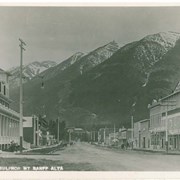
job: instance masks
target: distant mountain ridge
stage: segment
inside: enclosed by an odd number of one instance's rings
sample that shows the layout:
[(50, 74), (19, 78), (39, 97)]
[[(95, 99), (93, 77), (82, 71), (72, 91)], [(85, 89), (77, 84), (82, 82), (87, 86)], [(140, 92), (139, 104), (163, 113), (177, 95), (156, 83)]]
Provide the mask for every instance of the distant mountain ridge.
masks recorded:
[[(61, 102), (63, 102), (71, 91), (71, 80), (77, 77), (82, 75), (80, 66), (81, 68), (83, 65), (83, 75), (86, 71), (90, 71), (90, 70), (106, 60), (114, 53), (118, 50), (118, 44), (113, 41), (86, 54), (85, 54), (79, 52), (73, 55), (59, 64), (40, 73), (43, 78), (44, 84), (45, 87), (43, 91), (40, 89), (42, 80), (41, 78), (35, 77), (29, 82), (24, 84), (24, 91), (26, 95), (26, 102), (24, 107), (26, 114), (32, 114), (34, 110), (34, 105), (29, 104), (34, 104), (39, 107), (44, 106), (41, 104), (45, 104), (48, 108), (50, 116), (57, 116), (57, 108)], [(13, 102), (17, 102), (16, 96), (17, 98), (20, 91), (16, 88), (10, 92), (15, 101)], [(16, 103), (14, 103), (14, 109), (18, 107)], [(44, 99), (44, 94), (48, 94), (46, 99)]]
[(140, 69), (147, 73), (153, 65), (163, 57), (170, 49), (174, 47), (177, 41), (180, 37), (180, 33), (172, 32), (161, 32), (159, 33), (151, 35), (148, 35), (139, 41), (130, 43), (131, 44), (126, 45), (119, 50), (120, 53), (125, 53), (131, 50), (133, 54), (132, 59), (136, 59), (138, 63), (136, 66), (139, 66)]
[[(76, 126), (88, 128), (95, 128), (95, 126), (104, 127), (110, 126), (114, 123), (118, 126), (128, 126), (130, 123), (130, 117), (132, 113), (132, 104), (136, 104), (133, 111), (134, 121), (140, 120), (144, 118), (149, 118), (147, 106), (153, 99), (157, 99), (170, 93), (175, 87), (180, 79), (180, 34), (173, 32), (162, 32), (146, 36), (138, 41), (133, 42), (119, 48), (116, 42), (113, 41), (86, 54), (80, 54), (75, 62), (67, 59), (67, 65), (59, 64), (41, 73), (44, 77), (44, 83), (45, 87), (42, 91), (40, 87), (42, 81), (38, 78), (34, 78), (28, 83), (24, 84), (24, 92), (26, 92), (24, 109), (26, 114), (40, 113), (40, 109), (45, 106), (46, 108), (47, 117), (54, 119), (59, 116), (66, 121), (69, 126)], [(18, 95), (18, 90), (14, 90), (11, 94), (15, 102)], [(66, 64), (66, 60), (62, 63)]]
[(41, 74), (45, 79), (49, 79), (55, 76), (63, 71), (67, 68), (75, 63), (81, 59), (84, 55), (84, 53), (80, 52), (78, 52), (72, 55), (72, 56), (60, 63), (53, 67), (54, 68), (48, 69), (42, 73)]
[[(23, 66), (23, 70), (24, 82), (26, 82), (30, 80), (35, 77), (35, 76), (40, 74), (42, 72), (48, 69), (57, 65), (57, 63), (53, 61), (45, 61), (41, 62), (35, 61), (33, 62)], [(20, 69), (20, 67), (14, 67), (8, 70), (12, 76), (10, 76), (10, 81), (11, 87), (15, 87), (19, 85)]]
[(114, 41), (113, 41), (109, 43), (101, 47), (100, 47), (93, 51), (87, 54), (84, 58), (85, 59), (82, 59), (80, 63), (81, 63), (80, 67), (80, 71), (81, 75), (82, 73), (87, 71), (94, 67), (103, 62), (109, 58), (119, 49), (119, 45)]
[(173, 60), (173, 58), (178, 58), (173, 55), (169, 56), (169, 54), (173, 51), (177, 52), (178, 47), (180, 52), (179, 44), (180, 34), (172, 32), (167, 32), (163, 33), (160, 33), (149, 35), (138, 41), (128, 44), (121, 48), (108, 59), (90, 71), (84, 74), (84, 76), (80, 76), (72, 81), (72, 92), (67, 100), (76, 107), (80, 107), (86, 109), (99, 115), (99, 119), (103, 122), (116, 123), (122, 123), (126, 125), (130, 123), (129, 118), (130, 120), (132, 104), (136, 103), (134, 115), (136, 119), (140, 120), (144, 118), (148, 118), (148, 112), (147, 105), (155, 98), (157, 99), (168, 94), (168, 93), (172, 91), (177, 80), (179, 70), (177, 70), (180, 65), (178, 65), (173, 68), (169, 64), (172, 62), (178, 64), (178, 61)]

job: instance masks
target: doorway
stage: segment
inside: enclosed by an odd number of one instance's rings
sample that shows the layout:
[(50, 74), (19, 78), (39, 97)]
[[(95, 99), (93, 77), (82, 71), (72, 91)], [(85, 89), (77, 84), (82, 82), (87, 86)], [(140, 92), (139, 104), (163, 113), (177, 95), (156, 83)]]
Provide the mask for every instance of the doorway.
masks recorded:
[(145, 143), (145, 137), (143, 137), (143, 148), (146, 148)]
[(164, 147), (164, 139), (162, 139), (161, 144), (163, 150)]

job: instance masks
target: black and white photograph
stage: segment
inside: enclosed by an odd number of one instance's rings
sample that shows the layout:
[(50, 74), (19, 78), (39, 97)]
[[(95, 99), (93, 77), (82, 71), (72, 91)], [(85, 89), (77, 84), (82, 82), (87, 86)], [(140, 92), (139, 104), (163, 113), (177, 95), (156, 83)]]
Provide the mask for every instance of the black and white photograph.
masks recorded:
[(180, 6), (89, 6), (0, 6), (0, 171), (30, 171), (49, 171), (53, 172), (66, 171), (106, 172), (114, 171), (125, 172), (129, 171), (142, 172), (160, 171), (165, 172), (178, 172), (180, 168)]

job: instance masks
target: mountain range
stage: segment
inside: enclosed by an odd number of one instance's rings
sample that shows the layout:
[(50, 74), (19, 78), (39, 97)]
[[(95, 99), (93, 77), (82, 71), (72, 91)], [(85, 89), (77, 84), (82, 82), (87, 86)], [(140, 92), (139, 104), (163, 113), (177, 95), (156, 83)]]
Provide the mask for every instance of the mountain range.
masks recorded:
[[(57, 63), (53, 61), (45, 61), (41, 62), (35, 61), (33, 62), (23, 66), (23, 81), (24, 83), (29, 81), (34, 77), (38, 75), (42, 72), (52, 67), (57, 65)], [(20, 67), (18, 66), (19, 67), (14, 67), (8, 70), (10, 73), (11, 74), (10, 79), (10, 84), (11, 88), (15, 88), (15, 87), (19, 86), (20, 71)]]
[[(160, 33), (149, 35), (137, 41), (127, 44), (119, 49), (117, 42), (113, 41), (86, 54), (78, 53), (72, 56), (63, 62), (40, 73), (43, 79), (34, 76), (29, 82), (24, 84), (24, 111), (27, 115), (35, 113), (45, 113), (50, 120), (59, 117), (67, 122), (68, 126), (76, 126), (88, 128), (111, 126), (115, 123), (118, 126), (130, 126), (130, 116), (133, 115), (135, 122), (149, 117), (149, 111), (147, 107), (154, 99), (158, 99), (171, 93), (174, 89), (180, 78), (180, 34), (175, 32), (160, 32)], [(14, 101), (13, 107), (17, 109), (19, 93), (18, 88), (11, 89), (11, 96)], [(44, 85), (43, 89), (41, 88), (42, 80)]]

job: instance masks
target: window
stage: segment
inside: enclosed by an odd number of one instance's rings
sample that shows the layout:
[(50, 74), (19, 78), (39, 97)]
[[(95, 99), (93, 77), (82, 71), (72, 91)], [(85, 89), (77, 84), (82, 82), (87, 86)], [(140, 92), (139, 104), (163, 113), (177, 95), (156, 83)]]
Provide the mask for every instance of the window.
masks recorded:
[(6, 86), (4, 86), (4, 95), (6, 95)]
[(155, 145), (155, 135), (151, 135), (151, 145)]
[(1, 132), (2, 134), (2, 129), (1, 131), (2, 127), (2, 123), (1, 120), (2, 122), (2, 117), (0, 113), (0, 136), (2, 136)]
[(174, 138), (170, 137), (170, 145), (173, 145), (173, 139)]
[(1, 136), (4, 136), (4, 117), (5, 116), (1, 115)]

